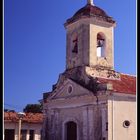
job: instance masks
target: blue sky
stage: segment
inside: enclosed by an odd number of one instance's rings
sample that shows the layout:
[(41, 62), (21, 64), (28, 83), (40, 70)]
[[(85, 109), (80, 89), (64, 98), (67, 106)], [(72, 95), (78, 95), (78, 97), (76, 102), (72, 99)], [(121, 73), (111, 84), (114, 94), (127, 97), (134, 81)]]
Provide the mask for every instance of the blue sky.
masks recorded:
[[(66, 44), (66, 33), (65, 29), (63, 25), (67, 19), (71, 17), (78, 9), (82, 8), (86, 4), (86, 0), (5, 0), (4, 3), (4, 100), (5, 108), (14, 109), (17, 111), (22, 111), (26, 104), (31, 103), (38, 103), (38, 100), (42, 98), (42, 93), (52, 90), (52, 85), (56, 83), (58, 79), (59, 74), (65, 70)], [(135, 0), (94, 0), (95, 5), (105, 10), (107, 14), (115, 19), (117, 23), (114, 34), (114, 48), (115, 70), (119, 72), (135, 75), (136, 73), (136, 4)]]

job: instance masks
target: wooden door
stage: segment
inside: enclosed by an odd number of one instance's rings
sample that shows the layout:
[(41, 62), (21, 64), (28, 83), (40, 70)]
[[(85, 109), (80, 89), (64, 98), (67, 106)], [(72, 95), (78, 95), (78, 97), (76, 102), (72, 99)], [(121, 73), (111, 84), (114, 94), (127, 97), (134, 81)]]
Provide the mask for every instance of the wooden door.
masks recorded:
[(76, 123), (71, 121), (71, 122), (66, 123), (66, 140), (77, 140), (77, 124)]

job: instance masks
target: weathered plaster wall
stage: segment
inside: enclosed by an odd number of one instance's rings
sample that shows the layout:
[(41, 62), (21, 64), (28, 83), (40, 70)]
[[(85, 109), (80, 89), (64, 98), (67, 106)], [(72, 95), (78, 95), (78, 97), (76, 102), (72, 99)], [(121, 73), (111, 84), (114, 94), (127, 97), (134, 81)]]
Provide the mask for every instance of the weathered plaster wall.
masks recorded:
[[(28, 130), (27, 131), (26, 139), (29, 140), (29, 130), (35, 130), (34, 133), (34, 140), (41, 140), (41, 134), (40, 133), (42, 128), (42, 124), (34, 124), (30, 123), (32, 124), (28, 123), (22, 123), (21, 128), (22, 129)], [(4, 129), (15, 129), (15, 140), (18, 140), (18, 123), (14, 122), (5, 122), (4, 125)]]
[(102, 121), (101, 110), (100, 108), (87, 106), (88, 107), (80, 107), (61, 109), (62, 110), (58, 109), (51, 110), (50, 114), (48, 111), (48, 124), (47, 124), (49, 132), (48, 135), (50, 137), (46, 137), (50, 140), (66, 140), (65, 133), (65, 123), (69, 121), (75, 121), (73, 122), (77, 123), (77, 136), (78, 134), (77, 140), (88, 140), (86, 139), (93, 140), (93, 139), (100, 140), (102, 137)]
[[(135, 140), (136, 138), (136, 105), (135, 96), (122, 94), (117, 93), (117, 94), (110, 96), (110, 99), (108, 101), (108, 130), (108, 140)], [(130, 122), (130, 126), (127, 128), (126, 129), (123, 125), (123, 123), (125, 120), (129, 120)]]
[[(66, 27), (67, 31), (67, 35), (66, 62), (66, 68), (70, 69), (78, 66), (92, 66), (99, 65), (106, 66), (112, 68), (114, 68), (114, 25), (110, 25), (106, 23), (102, 22), (98, 23), (95, 18), (91, 19), (85, 18), (87, 19), (82, 19)], [(105, 36), (105, 56), (106, 58), (101, 57), (97, 57), (97, 35), (99, 32), (103, 33)], [(74, 34), (77, 34), (78, 36), (78, 53), (76, 54), (72, 53), (73, 43), (73, 42), (72, 38)]]
[[(87, 22), (83, 21), (79, 21), (71, 25), (67, 28), (67, 45), (66, 52), (67, 50), (66, 55), (66, 68), (71, 68), (75, 67), (80, 66), (88, 65), (89, 61), (88, 57), (89, 53), (89, 25), (88, 26)], [(78, 38), (78, 52), (77, 54), (73, 53), (72, 54), (73, 44), (73, 35), (74, 35), (77, 34)]]
[[(106, 98), (102, 96), (99, 97), (99, 101), (97, 105), (97, 97), (88, 95), (84, 96), (76, 96), (75, 94), (75, 97), (64, 98), (60, 98), (52, 100), (53, 101), (48, 101), (44, 107), (45, 109), (46, 107), (46, 116), (47, 118), (45, 123), (47, 136), (46, 139), (51, 140), (66, 140), (65, 133), (66, 135), (65, 128), (65, 123), (69, 121), (74, 121), (77, 125), (77, 131), (78, 139), (76, 140), (92, 140), (94, 139), (99, 140), (103, 137), (107, 137), (107, 131), (105, 130), (107, 119), (106, 114), (107, 116), (106, 99)], [(104, 111), (106, 113), (103, 113), (103, 109)], [(79, 87), (77, 90), (79, 91)], [(102, 126), (104, 126), (103, 128), (102, 130)], [(101, 117), (103, 116), (104, 118)]]
[[(114, 40), (113, 31), (113, 27), (106, 27), (93, 24), (90, 24), (90, 47), (89, 51), (90, 53), (89, 57), (90, 63), (89, 61), (90, 65), (91, 66), (100, 65), (109, 67), (114, 68), (114, 56), (113, 52), (114, 46), (113, 42)], [(106, 59), (102, 58), (98, 58), (97, 55), (97, 34), (101, 32), (105, 35), (105, 53)]]

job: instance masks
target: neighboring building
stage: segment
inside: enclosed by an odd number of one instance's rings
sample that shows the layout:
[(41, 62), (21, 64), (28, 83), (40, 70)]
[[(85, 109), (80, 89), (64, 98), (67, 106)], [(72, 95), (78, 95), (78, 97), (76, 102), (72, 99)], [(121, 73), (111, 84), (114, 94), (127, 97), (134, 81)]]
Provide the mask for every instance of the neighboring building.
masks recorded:
[[(43, 114), (41, 113), (26, 113), (25, 117), (22, 119), (21, 126), (21, 140), (41, 140), (42, 126), (43, 118)], [(19, 119), (16, 112), (4, 112), (4, 140), (18, 140), (19, 121)]]
[(45, 117), (43, 125), (43, 140), (136, 140), (136, 77), (131, 75), (123, 74), (114, 70), (114, 28), (116, 24), (115, 20), (111, 17), (107, 15), (105, 11), (94, 5), (91, 0), (88, 0), (87, 5), (82, 8), (75, 13), (71, 18), (67, 20), (65, 24), (67, 40), (66, 51), (66, 70), (61, 74), (59, 76), (58, 82), (53, 86), (53, 90), (48, 93), (44, 93), (43, 98), (43, 103), (44, 113)]

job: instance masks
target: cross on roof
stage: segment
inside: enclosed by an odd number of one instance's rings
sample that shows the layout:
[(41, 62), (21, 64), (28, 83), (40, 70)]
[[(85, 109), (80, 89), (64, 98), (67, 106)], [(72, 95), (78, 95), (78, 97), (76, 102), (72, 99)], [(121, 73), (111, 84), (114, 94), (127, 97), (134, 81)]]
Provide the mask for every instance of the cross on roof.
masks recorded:
[(87, 0), (87, 4), (94, 5), (93, 0)]

